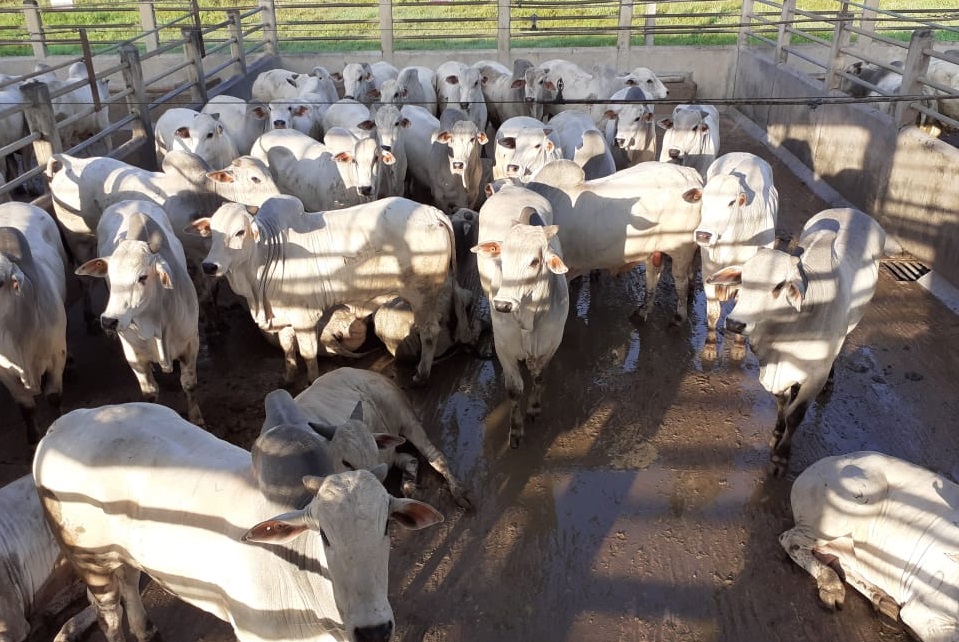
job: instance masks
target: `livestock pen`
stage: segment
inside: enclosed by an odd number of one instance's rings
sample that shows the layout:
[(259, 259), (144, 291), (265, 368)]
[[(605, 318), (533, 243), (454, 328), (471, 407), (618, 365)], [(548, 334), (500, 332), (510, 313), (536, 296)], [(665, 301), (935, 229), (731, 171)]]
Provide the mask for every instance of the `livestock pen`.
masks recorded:
[[(647, 65), (667, 80), (670, 98), (655, 102), (658, 114), (668, 113), (676, 103), (717, 104), (721, 111), (722, 151), (750, 151), (770, 161), (782, 203), (778, 227), (795, 235), (808, 217), (821, 209), (850, 202), (875, 217), (907, 252), (881, 270), (877, 296), (839, 358), (834, 390), (811, 408), (797, 435), (788, 479), (768, 478), (766, 468), (776, 403), (758, 384), (756, 357), (734, 360), (723, 343), (717, 360), (704, 360), (705, 300), (696, 286), (688, 326), (670, 327), (668, 288), (645, 324), (628, 316), (643, 292), (641, 269), (617, 278), (605, 275), (571, 283), (571, 305), (562, 345), (546, 374), (543, 412), (516, 451), (507, 446), (508, 405), (496, 363), (461, 352), (436, 365), (426, 388), (409, 388), (411, 369), (379, 351), (351, 364), (391, 374), (403, 384), (428, 432), (473, 495), (475, 513), (457, 508), (442, 479), (422, 466), (420, 496), (446, 515), (444, 524), (419, 533), (393, 532), (390, 590), (399, 640), (503, 641), (642, 640), (907, 640), (906, 631), (878, 620), (869, 602), (849, 593), (844, 611), (830, 614), (818, 606), (815, 585), (779, 548), (778, 535), (793, 525), (788, 506), (789, 480), (822, 456), (862, 449), (882, 450), (956, 478), (959, 452), (952, 433), (959, 401), (959, 319), (899, 268), (932, 269), (923, 279), (959, 283), (959, 183), (955, 179), (959, 150), (914, 128), (915, 110), (930, 109), (915, 89), (902, 96), (852, 100), (836, 88), (848, 62), (908, 60), (909, 86), (925, 84), (924, 65), (955, 47), (956, 10), (890, 11), (876, 2), (837, 2), (815, 13), (800, 2), (745, 2), (715, 17), (719, 28), (691, 22), (697, 3), (518, 3), (338, 3), (326, 12), (328, 37), (309, 53), (303, 5), (265, 2), (226, 15), (221, 8), (164, 15), (160, 2), (124, 6), (131, 41), (119, 46), (96, 43), (87, 29), (91, 77), (111, 77), (110, 106), (118, 140), (111, 154), (152, 164), (152, 123), (170, 102), (199, 105), (220, 92), (248, 96), (253, 74), (277, 66), (305, 73), (317, 65), (340, 70), (345, 62), (380, 60), (434, 67), (446, 60), (572, 59), (585, 67), (603, 61), (625, 70)], [(276, 387), (283, 360), (238, 304), (224, 311), (230, 329), (203, 342), (197, 394), (210, 432), (249, 448), (262, 423), (264, 395)], [(140, 396), (114, 339), (86, 335), (73, 307), (68, 341), (75, 370), (65, 383), (64, 409), (135, 400)], [(229, 626), (185, 606), (152, 584), (146, 589), (148, 610), (167, 641), (233, 639)], [(71, 26), (61, 30), (66, 44), (56, 44), (47, 6), (38, 8), (30, 55), (2, 59), (6, 73), (29, 73), (41, 58), (62, 69), (83, 56), (59, 47), (85, 47)], [(0, 482), (29, 471), (29, 454), (13, 402), (0, 392)], [(64, 147), (48, 111), (46, 120), (32, 115), (28, 144), (40, 161)], [(562, 47), (553, 38), (571, 34), (561, 11), (596, 11), (581, 34), (594, 42)], [(460, 4), (473, 6), (485, 32), (472, 34), (450, 11)], [(667, 36), (695, 31), (725, 43), (677, 44)], [(338, 8), (352, 41), (348, 50), (335, 50)], [(167, 380), (159, 401), (186, 410), (172, 380)], [(445, 48), (430, 50), (412, 26), (426, 24)], [(22, 175), (3, 187), (21, 198)], [(31, 108), (46, 112), (42, 87)], [(421, 4), (436, 12), (429, 15), (406, 13)], [(461, 263), (461, 275), (470, 270), (470, 254)]]

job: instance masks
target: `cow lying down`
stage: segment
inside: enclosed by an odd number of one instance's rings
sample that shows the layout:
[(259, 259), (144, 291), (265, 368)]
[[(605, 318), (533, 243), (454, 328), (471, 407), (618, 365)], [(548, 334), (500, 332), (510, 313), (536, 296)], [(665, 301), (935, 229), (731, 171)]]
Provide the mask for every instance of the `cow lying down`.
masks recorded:
[(959, 518), (959, 485), (944, 477), (897, 458), (875, 452), (858, 452), (819, 460), (799, 475), (791, 489), (791, 503), (796, 526), (780, 535), (780, 543), (791, 558), (815, 578), (821, 602), (829, 608), (842, 608), (846, 583), (864, 595), (884, 615), (901, 622), (922, 642), (942, 642), (959, 640)]

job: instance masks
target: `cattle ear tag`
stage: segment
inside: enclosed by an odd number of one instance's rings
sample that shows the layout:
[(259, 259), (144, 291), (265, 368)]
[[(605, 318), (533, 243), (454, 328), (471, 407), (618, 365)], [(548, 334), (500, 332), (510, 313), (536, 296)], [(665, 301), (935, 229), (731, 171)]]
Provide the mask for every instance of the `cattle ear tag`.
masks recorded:
[(495, 241), (491, 241), (485, 243), (479, 244), (471, 248), (471, 252), (489, 258), (494, 258), (500, 256), (500, 243)]

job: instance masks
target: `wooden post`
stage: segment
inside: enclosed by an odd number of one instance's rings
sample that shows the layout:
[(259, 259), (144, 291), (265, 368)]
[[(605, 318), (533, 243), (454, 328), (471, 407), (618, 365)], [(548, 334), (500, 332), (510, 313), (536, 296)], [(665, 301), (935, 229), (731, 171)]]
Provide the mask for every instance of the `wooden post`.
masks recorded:
[(258, 0), (261, 20), (263, 27), (263, 36), (266, 43), (266, 50), (272, 56), (276, 56), (279, 54), (276, 19), (274, 0)]
[(237, 75), (245, 76), (247, 72), (247, 67), (243, 39), (243, 29), (239, 9), (228, 9), (227, 14), (229, 23), (228, 27), (228, 31), (231, 41), (231, 57), (236, 61), (237, 67)]
[[(80, 28), (79, 35), (83, 57), (83, 61), (87, 77), (87, 81), (91, 91), (94, 108), (98, 111), (102, 108), (101, 98), (98, 89), (95, 69), (93, 65), (93, 56), (87, 35), (86, 29)], [(103, 99), (109, 98), (104, 96)]]
[(739, 33), (738, 38), (738, 46), (743, 47), (747, 45), (750, 31), (753, 12), (753, 0), (743, 0)]
[(616, 69), (623, 69), (628, 65), (631, 46), (631, 39), (633, 12), (633, 0), (620, 0), (620, 8), (617, 38)]
[(157, 29), (154, 0), (138, 0), (141, 29), (145, 37), (146, 51), (154, 51), (159, 48), (159, 36)]
[(191, 87), (190, 91), (194, 104), (204, 105), (207, 101), (206, 83), (200, 44), (202, 40), (199, 30), (194, 27), (183, 27), (181, 31), (184, 43), (184, 56), (190, 64), (185, 68)]
[[(923, 85), (918, 79), (927, 73), (930, 58), (926, 51), (933, 48), (933, 34), (931, 29), (926, 28), (916, 30), (912, 33), (906, 58), (903, 67), (902, 80), (899, 91), (900, 95), (918, 95), (923, 93)], [(900, 126), (912, 124), (916, 124), (920, 112), (913, 107), (914, 103), (905, 101), (896, 103), (895, 120)]]
[(25, 115), (30, 132), (39, 134), (39, 139), (33, 142), (34, 150), (38, 166), (44, 167), (53, 154), (63, 151), (48, 87), (45, 83), (36, 80), (32, 80), (19, 87), (26, 103)]
[(394, 42), (393, 11), (392, 0), (379, 0), (379, 25), (382, 57), (392, 63), (394, 54)]
[(848, 2), (842, 2), (841, 10), (837, 15), (832, 44), (828, 60), (829, 66), (825, 78), (826, 88), (838, 91), (843, 78), (842, 73), (845, 67), (845, 56), (842, 50), (848, 46), (851, 34), (849, 26), (854, 17), (848, 10)]
[(142, 140), (146, 149), (154, 149), (154, 132), (148, 100), (143, 79), (143, 73), (138, 49), (133, 45), (123, 45), (119, 53), (123, 65), (122, 74), (127, 88), (132, 92), (126, 98), (128, 109), (131, 115), (138, 117), (131, 124), (132, 138)]
[(507, 65), (511, 64), (511, 29), (510, 0), (498, 0), (497, 11), (497, 48), (498, 60)]
[(25, 16), (26, 28), (32, 45), (34, 56), (38, 59), (45, 59), (48, 55), (48, 51), (37, 0), (24, 0), (23, 7)]
[(200, 37), (199, 38), (198, 42), (200, 57), (202, 58), (206, 57), (205, 44), (202, 34), (202, 24), (200, 16), (199, 0), (190, 0), (190, 9), (192, 14), (194, 25)]
[(657, 7), (655, 2), (648, 2), (645, 6), (644, 40), (644, 46), (653, 46), (655, 41), (654, 30), (655, 32), (656, 17)]
[(879, 0), (864, 0), (863, 4), (865, 5), (862, 12), (861, 23), (861, 28), (871, 34), (875, 34), (875, 29), (877, 10), (879, 4)]
[(796, 0), (783, 0), (780, 22), (778, 29), (778, 33), (775, 54), (775, 59), (777, 63), (786, 63), (788, 58), (788, 50), (791, 43), (791, 27), (795, 14)]

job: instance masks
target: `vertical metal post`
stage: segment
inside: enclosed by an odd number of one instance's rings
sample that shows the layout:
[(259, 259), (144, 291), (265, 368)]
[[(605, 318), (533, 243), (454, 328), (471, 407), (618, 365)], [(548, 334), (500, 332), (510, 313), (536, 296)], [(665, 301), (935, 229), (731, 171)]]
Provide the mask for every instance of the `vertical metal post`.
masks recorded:
[(131, 92), (126, 99), (129, 113), (137, 117), (131, 124), (132, 138), (143, 140), (146, 149), (153, 149), (154, 143), (154, 133), (148, 99), (144, 84), (142, 67), (138, 49), (132, 45), (124, 45), (120, 50), (119, 55), (123, 65), (122, 73), (126, 86)]
[(277, 33), (277, 27), (274, 0), (258, 0), (258, 4), (260, 11), (260, 15), (263, 28), (264, 40), (267, 42), (266, 49), (271, 56), (277, 56), (279, 53)]
[(379, 26), (382, 56), (386, 60), (392, 62), (394, 54), (394, 39), (393, 16), (393, 9), (392, 0), (379, 0)]
[(26, 28), (33, 48), (34, 56), (38, 59), (45, 59), (48, 55), (48, 51), (37, 0), (24, 0), (23, 7), (25, 16)]
[(26, 102), (25, 115), (30, 132), (39, 134), (40, 138), (33, 143), (34, 150), (38, 166), (44, 167), (53, 154), (63, 151), (48, 87), (45, 83), (35, 80), (23, 84), (20, 88)]
[(510, 64), (511, 58), (511, 25), (510, 0), (498, 0), (497, 11), (497, 48), (498, 60), (506, 64)]
[(145, 34), (145, 42), (147, 52), (154, 51), (159, 48), (159, 36), (157, 29), (154, 0), (138, 0), (138, 5), (142, 32)]
[(619, 22), (617, 36), (616, 69), (624, 69), (628, 64), (631, 45), (631, 39), (633, 12), (633, 0), (620, 0)]
[[(919, 78), (927, 73), (930, 58), (926, 51), (933, 48), (933, 34), (931, 29), (917, 29), (912, 33), (906, 58), (903, 67), (903, 73), (899, 93), (903, 95), (918, 95), (923, 93), (923, 85)], [(916, 124), (919, 113), (914, 107), (914, 102), (897, 102), (895, 112), (895, 121), (901, 125)]]
[(845, 67), (845, 56), (842, 50), (848, 47), (851, 33), (849, 27), (854, 17), (852, 13), (848, 12), (848, 2), (842, 2), (841, 10), (837, 15), (832, 44), (828, 60), (829, 64), (825, 79), (825, 84), (828, 89), (838, 90), (842, 81), (842, 73)]
[(184, 55), (189, 65), (185, 68), (190, 85), (191, 95), (194, 103), (202, 105), (207, 102), (206, 82), (201, 51), (201, 38), (199, 30), (194, 27), (183, 27), (181, 31), (184, 43)]
[(753, 0), (743, 0), (738, 41), (738, 46), (743, 47), (748, 44), (748, 39), (750, 34), (754, 3)]
[(656, 20), (657, 6), (657, 2), (647, 2), (645, 5), (644, 41), (644, 46), (653, 46), (655, 41), (655, 36), (654, 36)]
[(228, 33), (231, 40), (231, 58), (236, 61), (237, 67), (237, 74), (241, 76), (245, 76), (247, 72), (247, 68), (243, 38), (242, 20), (238, 9), (230, 9), (226, 11), (229, 23), (228, 28)]
[(90, 86), (94, 108), (98, 111), (102, 108), (101, 99), (97, 85), (96, 73), (92, 62), (93, 58), (91, 49), (87, 35), (86, 29), (80, 28), (79, 35), (88, 85)]
[(778, 33), (775, 54), (775, 59), (777, 63), (786, 63), (788, 58), (788, 52), (791, 42), (791, 32), (793, 19), (795, 14), (796, 0), (783, 0), (780, 22), (778, 29)]
[(190, 9), (192, 14), (194, 25), (200, 37), (198, 42), (199, 44), (199, 50), (201, 58), (206, 57), (205, 44), (202, 35), (202, 22), (200, 16), (200, 9), (198, 0), (190, 0)]

